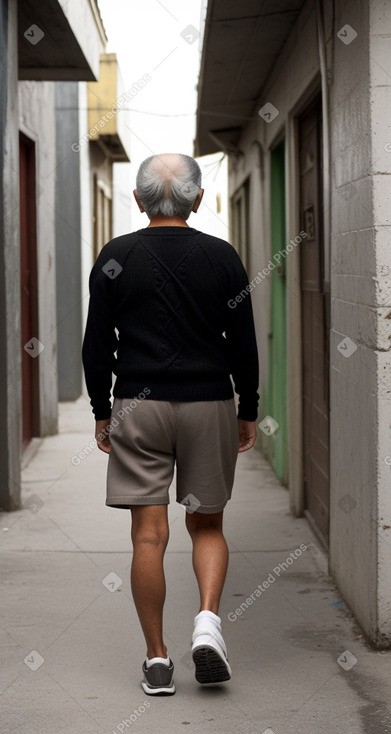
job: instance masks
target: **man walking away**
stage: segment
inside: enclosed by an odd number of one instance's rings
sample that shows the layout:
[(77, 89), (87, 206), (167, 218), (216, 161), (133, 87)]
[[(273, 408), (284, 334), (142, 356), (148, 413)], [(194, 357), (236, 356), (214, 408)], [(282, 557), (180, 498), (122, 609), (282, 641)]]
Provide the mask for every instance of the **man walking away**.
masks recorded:
[[(194, 159), (181, 154), (161, 154), (146, 159), (139, 168), (134, 194), (140, 210), (151, 220), (147, 228), (111, 240), (100, 253), (90, 275), (90, 303), (83, 347), (83, 360), (86, 382), (96, 422), (96, 438), (100, 449), (109, 454), (106, 505), (131, 510), (133, 554), (131, 570), (131, 589), (146, 643), (142, 688), (148, 694), (174, 694), (173, 665), (163, 640), (163, 609), (166, 591), (163, 559), (169, 536), (167, 511), (169, 500), (168, 492), (176, 465), (177, 475), (177, 501), (186, 507), (185, 522), (193, 544), (193, 565), (200, 592), (200, 609), (194, 620), (192, 651), (197, 681), (202, 684), (229, 681), (231, 672), (218, 614), (228, 563), (228, 549), (223, 533), (223, 512), (232, 491), (237, 454), (254, 446), (258, 399), (258, 360), (248, 279), (238, 255), (231, 244), (188, 227), (187, 220), (191, 212), (197, 212), (203, 195), (200, 168)], [(238, 414), (235, 408), (232, 381), (239, 397)], [(111, 408), (112, 372), (116, 377)]]

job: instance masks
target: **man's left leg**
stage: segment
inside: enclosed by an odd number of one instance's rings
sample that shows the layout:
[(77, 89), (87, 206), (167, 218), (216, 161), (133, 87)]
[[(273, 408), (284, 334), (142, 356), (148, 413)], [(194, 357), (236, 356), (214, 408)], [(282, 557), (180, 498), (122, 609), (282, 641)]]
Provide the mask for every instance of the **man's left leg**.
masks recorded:
[(193, 542), (193, 566), (196, 576), (200, 593), (200, 610), (194, 621), (195, 625), (192, 640), (192, 654), (196, 669), (196, 679), (201, 683), (215, 683), (229, 680), (231, 676), (231, 669), (228, 661), (226, 645), (222, 636), (221, 620), (218, 615), (220, 600), (225, 580), (228, 564), (228, 549), (223, 533), (223, 511), (215, 513), (186, 513), (186, 525)]
[(207, 514), (197, 512), (191, 513), (186, 512), (186, 526), (191, 537), (193, 545), (192, 561), (200, 592), (200, 611), (209, 610), (218, 616), (220, 600), (227, 572), (229, 554), (227, 545), (223, 533), (223, 511), (217, 513)]

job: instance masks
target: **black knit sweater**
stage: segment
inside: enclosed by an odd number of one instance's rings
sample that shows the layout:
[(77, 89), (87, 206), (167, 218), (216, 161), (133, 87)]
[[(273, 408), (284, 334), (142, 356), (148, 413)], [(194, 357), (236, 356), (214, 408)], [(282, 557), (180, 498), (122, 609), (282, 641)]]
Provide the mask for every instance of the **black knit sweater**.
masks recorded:
[[(248, 420), (256, 420), (258, 401), (258, 359), (250, 295), (245, 289), (248, 284), (247, 275), (234, 248), (226, 242), (188, 227), (151, 227), (113, 239), (101, 251), (92, 270), (90, 278), (90, 304), (83, 346), (83, 362), (87, 387), (96, 420), (109, 418), (111, 413), (112, 372), (117, 376), (113, 393), (116, 398), (135, 398), (148, 387), (146, 399), (180, 401), (226, 400), (234, 396), (230, 374), (239, 397), (238, 417)], [(242, 297), (234, 300), (242, 291)]]

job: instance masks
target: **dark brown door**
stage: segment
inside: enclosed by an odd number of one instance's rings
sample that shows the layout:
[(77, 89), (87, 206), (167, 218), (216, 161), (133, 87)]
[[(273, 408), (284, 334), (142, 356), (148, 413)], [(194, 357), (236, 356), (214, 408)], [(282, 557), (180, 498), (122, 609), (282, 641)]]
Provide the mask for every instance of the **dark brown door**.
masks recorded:
[(329, 532), (329, 312), (329, 293), (324, 291), (322, 200), (322, 171), (321, 148), (322, 130), (321, 103), (319, 100), (299, 118), (300, 187), (300, 211), (301, 227), (307, 234), (301, 245), (302, 350), (303, 374), (303, 422), (305, 507), (308, 518), (322, 541), (327, 545)]
[(38, 336), (38, 305), (37, 282), (36, 231), (35, 159), (35, 143), (20, 133), (19, 147), (20, 151), (20, 240), (21, 262), (21, 339), (22, 361), (22, 408), (23, 450), (27, 445), (33, 436), (39, 435), (39, 353), (42, 348)]

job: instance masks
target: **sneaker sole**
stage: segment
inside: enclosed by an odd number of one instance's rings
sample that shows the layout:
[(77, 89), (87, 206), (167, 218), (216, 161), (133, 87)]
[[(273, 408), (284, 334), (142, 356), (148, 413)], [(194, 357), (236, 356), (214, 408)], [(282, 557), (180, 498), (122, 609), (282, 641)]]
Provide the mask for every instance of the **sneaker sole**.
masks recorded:
[(176, 691), (174, 683), (168, 687), (161, 687), (157, 688), (151, 687), (143, 681), (141, 685), (145, 693), (149, 695), (173, 695)]
[(223, 682), (230, 680), (232, 672), (227, 660), (226, 662), (213, 647), (204, 645), (192, 650), (192, 656), (196, 667), (195, 674), (196, 680), (202, 684)]

